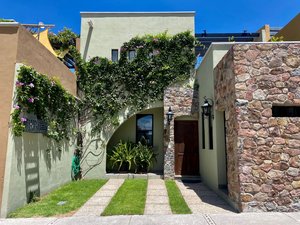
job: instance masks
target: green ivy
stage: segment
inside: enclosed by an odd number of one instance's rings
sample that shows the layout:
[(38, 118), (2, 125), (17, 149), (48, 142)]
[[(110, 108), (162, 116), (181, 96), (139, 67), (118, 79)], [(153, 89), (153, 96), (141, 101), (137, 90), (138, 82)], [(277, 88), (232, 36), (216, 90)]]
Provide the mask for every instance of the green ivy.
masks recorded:
[[(93, 131), (99, 131), (104, 123), (108, 122), (116, 124), (116, 119), (120, 110), (130, 106), (132, 110), (140, 110), (149, 104), (163, 99), (164, 90), (170, 85), (177, 82), (183, 81), (189, 78), (195, 62), (195, 55), (194, 51), (196, 40), (190, 32), (183, 32), (170, 37), (165, 33), (157, 35), (148, 35), (141, 37), (136, 37), (123, 44), (119, 61), (113, 62), (105, 58), (96, 57), (87, 62), (83, 62), (78, 55), (74, 57), (76, 61), (78, 78), (78, 87), (82, 94), (82, 111), (93, 114), (97, 123), (93, 126)], [(130, 50), (136, 50), (136, 57), (132, 60), (127, 59)]]
[(13, 134), (20, 137), (25, 129), (25, 124), (27, 120), (26, 115), (32, 113), (40, 119), (48, 123), (48, 130), (47, 135), (57, 141), (59, 141), (65, 138), (68, 139), (71, 130), (72, 119), (75, 118), (77, 111), (76, 101), (73, 95), (70, 94), (63, 88), (58, 79), (54, 78), (50, 78), (45, 75), (40, 74), (30, 67), (26, 66), (22, 66), (19, 71), (16, 83), (16, 98), (14, 106), (14, 110), (12, 113)]

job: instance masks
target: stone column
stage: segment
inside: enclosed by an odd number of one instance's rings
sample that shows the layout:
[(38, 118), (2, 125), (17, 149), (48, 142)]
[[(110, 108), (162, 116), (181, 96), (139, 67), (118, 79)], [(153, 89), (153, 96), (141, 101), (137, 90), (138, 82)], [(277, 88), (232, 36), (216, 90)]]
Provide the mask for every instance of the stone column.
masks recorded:
[[(175, 174), (175, 170), (174, 165), (175, 167), (175, 153), (174, 134), (174, 119), (168, 124), (166, 116), (165, 116), (165, 120), (164, 139), (164, 178), (167, 179), (174, 179)], [(164, 116), (168, 111), (169, 107), (165, 105), (164, 110)]]

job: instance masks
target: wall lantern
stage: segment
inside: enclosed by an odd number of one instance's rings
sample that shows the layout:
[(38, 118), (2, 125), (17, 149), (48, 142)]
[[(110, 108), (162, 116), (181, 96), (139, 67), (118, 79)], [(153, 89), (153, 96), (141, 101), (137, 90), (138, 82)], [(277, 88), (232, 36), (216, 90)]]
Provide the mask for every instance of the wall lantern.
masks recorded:
[(204, 104), (201, 106), (203, 114), (206, 116), (212, 116), (213, 118), (212, 114), (213, 100), (208, 98), (207, 99), (205, 95), (204, 97)]
[(166, 113), (168, 125), (170, 125), (170, 123), (173, 118), (174, 114), (170, 106), (169, 109), (167, 113)]

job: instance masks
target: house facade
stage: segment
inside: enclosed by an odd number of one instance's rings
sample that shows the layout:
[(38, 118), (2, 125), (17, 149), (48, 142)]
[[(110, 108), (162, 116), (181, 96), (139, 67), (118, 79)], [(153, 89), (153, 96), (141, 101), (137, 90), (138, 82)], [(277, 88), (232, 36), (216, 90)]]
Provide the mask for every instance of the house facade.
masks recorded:
[[(88, 60), (96, 56), (105, 57), (113, 61), (118, 60), (120, 53), (120, 49), (124, 42), (127, 42), (134, 37), (149, 34), (157, 34), (165, 32), (172, 35), (189, 30), (194, 36), (194, 12), (149, 12), (123, 13), (81, 12), (81, 28), (80, 51), (84, 59)], [(120, 113), (119, 118), (120, 127), (116, 127), (104, 126), (98, 137), (92, 137), (89, 132), (94, 121), (90, 120), (83, 121), (82, 126), (85, 143), (89, 143), (87, 148), (83, 150), (83, 159), (81, 165), (83, 169), (83, 175), (88, 178), (106, 177), (106, 153), (108, 149), (112, 149), (120, 140), (136, 142), (139, 133), (138, 124), (145, 120), (151, 125), (147, 130), (150, 134), (154, 151), (158, 154), (157, 159), (153, 167), (152, 172), (163, 174), (165, 170), (165, 165), (169, 165), (172, 169), (175, 162), (166, 159), (174, 157), (169, 154), (165, 155), (168, 145), (173, 146), (172, 142), (165, 141), (168, 127), (165, 118), (165, 114), (171, 105), (173, 110), (176, 110), (177, 106), (165, 99), (164, 101), (159, 101), (147, 107), (142, 112), (130, 112), (126, 109)], [(192, 118), (181, 118), (185, 120), (197, 120), (196, 117)], [(183, 100), (194, 96), (189, 93)], [(171, 170), (170, 176), (174, 178), (174, 169)], [(175, 113), (175, 118), (180, 119), (178, 114)], [(185, 114), (181, 114), (189, 116), (189, 111)]]

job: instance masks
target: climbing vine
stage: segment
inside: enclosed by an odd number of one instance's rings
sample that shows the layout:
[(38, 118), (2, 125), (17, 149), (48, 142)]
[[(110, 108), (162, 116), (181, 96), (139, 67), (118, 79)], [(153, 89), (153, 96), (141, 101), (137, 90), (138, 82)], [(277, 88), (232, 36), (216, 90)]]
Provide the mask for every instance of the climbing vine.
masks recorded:
[(105, 122), (118, 123), (117, 116), (121, 109), (130, 106), (131, 109), (140, 110), (144, 108), (147, 104), (163, 99), (163, 93), (166, 87), (174, 83), (188, 79), (191, 75), (195, 60), (195, 55), (194, 51), (195, 43), (195, 39), (190, 32), (184, 32), (173, 36), (170, 36), (165, 33), (157, 35), (148, 35), (141, 37), (136, 37), (125, 43), (121, 48), (120, 58), (118, 62), (113, 62), (105, 58), (96, 57), (87, 62), (82, 61), (79, 56), (75, 57), (76, 61), (78, 77), (78, 86), (81, 92), (82, 103), (81, 106), (83, 110), (93, 114), (97, 122), (93, 127), (93, 131), (99, 131)]
[(72, 130), (70, 126), (71, 120), (75, 118), (77, 112), (76, 99), (63, 88), (58, 79), (54, 78), (48, 78), (46, 75), (40, 74), (30, 67), (26, 66), (22, 66), (19, 71), (16, 83), (16, 97), (14, 106), (14, 110), (12, 113), (12, 130), (15, 136), (21, 136), (23, 131), (25, 131), (25, 126), (28, 119), (26, 115), (33, 114), (38, 118), (48, 123), (48, 130), (47, 135), (57, 141), (67, 138), (68, 139), (69, 135)]

